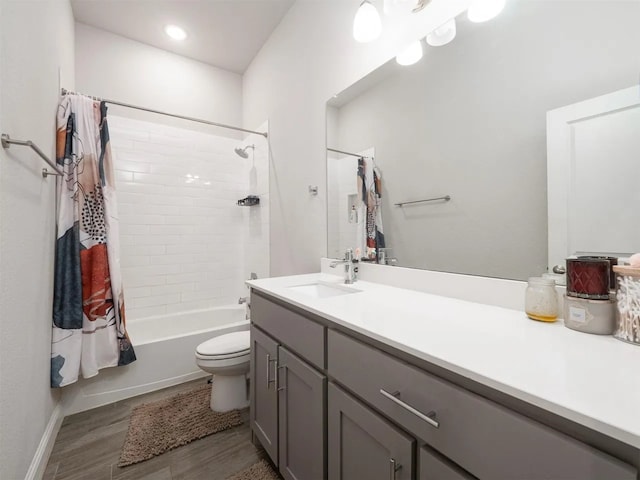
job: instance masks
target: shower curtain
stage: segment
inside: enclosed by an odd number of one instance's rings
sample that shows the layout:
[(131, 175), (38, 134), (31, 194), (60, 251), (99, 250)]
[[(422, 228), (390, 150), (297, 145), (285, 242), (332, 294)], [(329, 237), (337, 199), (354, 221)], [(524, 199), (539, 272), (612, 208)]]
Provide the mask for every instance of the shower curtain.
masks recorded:
[(382, 194), (381, 181), (381, 173), (375, 165), (373, 158), (367, 160), (361, 156), (358, 160), (357, 181), (357, 188), (359, 205), (358, 218), (358, 224), (356, 244), (361, 253), (361, 257), (371, 260), (378, 259), (379, 249), (385, 247), (385, 242), (382, 222), (381, 203)]
[(76, 382), (80, 374), (85, 378), (95, 376), (101, 368), (128, 364), (137, 359), (125, 329), (125, 312), (119, 263), (118, 222), (113, 171), (105, 104), (81, 95), (67, 94), (61, 98), (57, 116), (56, 161), (65, 174), (57, 182), (58, 204), (51, 361), (51, 387), (60, 387)]

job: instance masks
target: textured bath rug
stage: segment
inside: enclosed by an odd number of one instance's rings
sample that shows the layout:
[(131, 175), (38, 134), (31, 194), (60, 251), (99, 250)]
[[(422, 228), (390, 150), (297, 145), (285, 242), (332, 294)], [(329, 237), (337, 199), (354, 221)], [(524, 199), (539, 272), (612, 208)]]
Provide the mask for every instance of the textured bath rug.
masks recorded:
[(281, 477), (275, 472), (267, 460), (263, 459), (226, 480), (280, 480)]
[(180, 393), (168, 398), (154, 402), (140, 405), (134, 408), (131, 414), (128, 430), (119, 461), (118, 466), (123, 467), (144, 461), (170, 450), (214, 433), (222, 431), (242, 423), (239, 411), (236, 410), (224, 413), (214, 413), (209, 406), (211, 389), (210, 385), (203, 385), (191, 391)]

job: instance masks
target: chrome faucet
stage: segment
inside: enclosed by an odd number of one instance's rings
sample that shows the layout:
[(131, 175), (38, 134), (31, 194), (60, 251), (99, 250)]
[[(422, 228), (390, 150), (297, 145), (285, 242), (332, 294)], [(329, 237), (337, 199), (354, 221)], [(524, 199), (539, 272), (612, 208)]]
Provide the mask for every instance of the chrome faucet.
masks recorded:
[(330, 267), (334, 268), (339, 265), (344, 265), (345, 280), (344, 283), (346, 284), (350, 284), (354, 283), (357, 279), (357, 273), (358, 269), (357, 266), (358, 260), (354, 258), (352, 249), (347, 249), (345, 253), (345, 257), (343, 260), (331, 262)]
[(248, 306), (248, 298), (246, 297), (240, 297), (238, 300), (238, 304), (247, 304)]

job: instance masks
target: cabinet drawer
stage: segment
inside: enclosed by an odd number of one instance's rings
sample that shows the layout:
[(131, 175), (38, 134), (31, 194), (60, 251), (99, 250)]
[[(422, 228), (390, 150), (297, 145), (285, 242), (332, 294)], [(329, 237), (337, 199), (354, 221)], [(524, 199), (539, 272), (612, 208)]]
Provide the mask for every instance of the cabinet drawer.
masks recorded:
[(334, 378), (406, 429), (478, 478), (505, 479), (525, 479), (636, 480), (636, 472), (634, 468), (597, 450), (492, 402), (416, 368), (376, 349), (330, 329), (328, 333), (328, 373)]
[(293, 351), (320, 369), (325, 369), (325, 327), (299, 314), (270, 301), (252, 291), (251, 300), (251, 321)]

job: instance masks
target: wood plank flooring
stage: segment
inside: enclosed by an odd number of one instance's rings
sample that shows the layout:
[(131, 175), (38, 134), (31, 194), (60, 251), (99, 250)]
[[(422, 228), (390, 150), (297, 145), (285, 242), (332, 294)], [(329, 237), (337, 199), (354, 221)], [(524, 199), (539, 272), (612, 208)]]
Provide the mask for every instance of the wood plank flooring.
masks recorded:
[(207, 381), (201, 379), (191, 382), (132, 398), (67, 417), (64, 421), (56, 439), (43, 480), (180, 480), (199, 479), (223, 480), (258, 461), (265, 456), (264, 451), (252, 444), (249, 426), (249, 411), (243, 411), (243, 425), (205, 437), (141, 463), (121, 468), (117, 464), (128, 427), (129, 415), (133, 407), (140, 404), (161, 399), (192, 388)]

